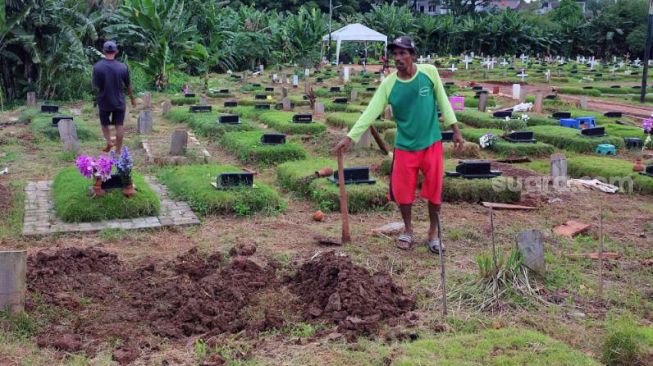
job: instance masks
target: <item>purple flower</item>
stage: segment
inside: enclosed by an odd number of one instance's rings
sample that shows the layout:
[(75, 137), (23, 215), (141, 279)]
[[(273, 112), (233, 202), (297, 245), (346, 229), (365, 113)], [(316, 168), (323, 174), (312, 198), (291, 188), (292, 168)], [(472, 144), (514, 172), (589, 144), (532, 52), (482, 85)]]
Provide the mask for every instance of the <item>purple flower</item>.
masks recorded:
[(653, 119), (650, 119), (648, 118), (643, 120), (642, 126), (644, 130), (647, 134), (650, 134), (653, 127)]
[(108, 156), (102, 155), (97, 159), (96, 164), (96, 171), (95, 176), (101, 178), (102, 182), (108, 180), (111, 176), (111, 171), (113, 166), (113, 162)]
[(92, 157), (84, 155), (80, 155), (76, 160), (76, 165), (80, 173), (87, 179), (92, 177), (95, 170), (96, 161)]
[(126, 175), (130, 175), (131, 171), (133, 167), (133, 160), (129, 153), (129, 151), (127, 147), (123, 147), (121, 153), (120, 157), (116, 163), (117, 168), (121, 174)]

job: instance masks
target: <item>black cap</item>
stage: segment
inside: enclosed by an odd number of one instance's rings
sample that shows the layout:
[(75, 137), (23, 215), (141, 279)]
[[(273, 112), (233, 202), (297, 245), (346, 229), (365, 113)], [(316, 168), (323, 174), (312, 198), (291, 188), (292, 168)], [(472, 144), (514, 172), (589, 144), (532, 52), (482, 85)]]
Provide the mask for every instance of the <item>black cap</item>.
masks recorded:
[(108, 53), (114, 53), (118, 51), (118, 49), (116, 43), (113, 41), (106, 41), (103, 45), (103, 52)]
[(416, 47), (414, 42), (410, 37), (406, 36), (402, 36), (397, 38), (392, 42), (388, 45), (388, 49), (391, 53), (395, 48), (400, 48), (410, 50), (413, 52), (416, 52)]

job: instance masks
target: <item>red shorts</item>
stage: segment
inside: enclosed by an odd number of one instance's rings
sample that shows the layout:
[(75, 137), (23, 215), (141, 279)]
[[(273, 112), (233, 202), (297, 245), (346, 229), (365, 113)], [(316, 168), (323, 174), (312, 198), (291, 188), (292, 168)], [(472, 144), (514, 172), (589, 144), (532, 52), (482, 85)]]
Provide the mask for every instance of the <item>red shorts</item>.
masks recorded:
[(406, 151), (395, 148), (390, 183), (390, 199), (401, 205), (406, 204), (412, 204), (415, 198), (415, 193), (419, 171), (421, 170), (424, 177), (420, 195), (431, 203), (440, 205), (442, 189), (444, 169), (442, 142), (438, 141), (425, 149), (417, 151)]

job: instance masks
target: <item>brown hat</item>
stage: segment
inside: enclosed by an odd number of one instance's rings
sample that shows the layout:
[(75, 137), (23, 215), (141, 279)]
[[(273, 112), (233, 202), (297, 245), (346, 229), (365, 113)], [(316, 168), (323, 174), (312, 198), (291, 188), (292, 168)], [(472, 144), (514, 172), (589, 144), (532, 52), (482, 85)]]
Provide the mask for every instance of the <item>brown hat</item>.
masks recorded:
[(413, 52), (414, 54), (416, 51), (416, 47), (414, 42), (410, 37), (406, 36), (400, 36), (390, 43), (387, 47), (390, 52), (391, 52), (396, 48), (401, 48), (409, 50)]

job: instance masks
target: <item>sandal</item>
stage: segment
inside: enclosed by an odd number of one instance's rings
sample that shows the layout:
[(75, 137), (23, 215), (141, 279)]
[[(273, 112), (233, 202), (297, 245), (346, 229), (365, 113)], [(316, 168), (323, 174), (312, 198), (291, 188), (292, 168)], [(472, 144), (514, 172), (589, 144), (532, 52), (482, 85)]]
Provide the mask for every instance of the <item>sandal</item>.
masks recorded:
[(399, 236), (396, 240), (396, 245), (399, 249), (406, 250), (410, 249), (411, 248), (413, 243), (413, 239), (414, 239), (412, 234), (408, 234), (404, 233)]
[(439, 254), (441, 250), (444, 254), (445, 248), (443, 242), (442, 244), (438, 238), (433, 238), (435, 239), (428, 240), (426, 244), (429, 250), (434, 253)]

